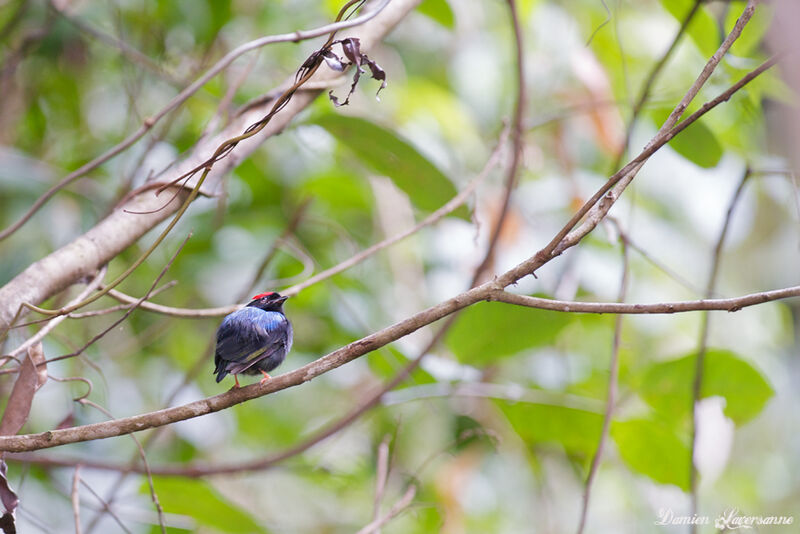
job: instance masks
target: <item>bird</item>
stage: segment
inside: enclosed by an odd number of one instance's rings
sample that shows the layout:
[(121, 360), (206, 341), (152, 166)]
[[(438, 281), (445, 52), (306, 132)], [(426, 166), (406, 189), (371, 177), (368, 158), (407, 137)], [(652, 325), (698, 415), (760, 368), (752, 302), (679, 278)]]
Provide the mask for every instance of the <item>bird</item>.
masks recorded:
[(289, 297), (273, 292), (256, 294), (246, 306), (226, 316), (219, 327), (216, 336), (215, 365), (216, 383), (221, 382), (229, 373), (234, 375), (235, 388), (240, 388), (237, 374), (263, 374), (261, 385), (271, 378), (268, 372), (279, 366), (284, 360), (292, 345), (293, 339), (292, 325), (283, 312), (283, 304)]

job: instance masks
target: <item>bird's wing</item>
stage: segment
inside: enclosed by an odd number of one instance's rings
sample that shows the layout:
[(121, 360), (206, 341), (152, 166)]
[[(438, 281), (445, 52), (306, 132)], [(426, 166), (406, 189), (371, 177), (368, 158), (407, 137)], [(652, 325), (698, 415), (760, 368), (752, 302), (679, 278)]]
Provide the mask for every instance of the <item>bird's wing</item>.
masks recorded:
[(284, 347), (286, 343), (286, 325), (288, 321), (282, 314), (275, 312), (267, 312), (254, 308), (245, 308), (240, 312), (227, 317), (220, 326), (217, 336), (217, 345), (215, 359), (218, 367), (224, 367), (230, 372), (239, 373), (251, 367)]

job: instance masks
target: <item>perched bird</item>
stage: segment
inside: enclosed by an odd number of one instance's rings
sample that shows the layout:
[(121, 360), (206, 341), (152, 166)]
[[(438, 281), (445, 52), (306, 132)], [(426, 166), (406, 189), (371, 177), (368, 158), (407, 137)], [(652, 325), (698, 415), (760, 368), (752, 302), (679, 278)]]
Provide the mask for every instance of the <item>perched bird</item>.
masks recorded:
[(274, 292), (269, 292), (254, 296), (252, 301), (244, 307), (226, 316), (218, 329), (215, 356), (215, 365), (216, 382), (220, 382), (229, 373), (233, 374), (236, 382), (235, 387), (240, 387), (237, 374), (263, 374), (262, 384), (271, 377), (267, 373), (280, 365), (289, 351), (293, 341), (293, 332), (291, 324), (283, 312), (283, 303), (289, 298)]

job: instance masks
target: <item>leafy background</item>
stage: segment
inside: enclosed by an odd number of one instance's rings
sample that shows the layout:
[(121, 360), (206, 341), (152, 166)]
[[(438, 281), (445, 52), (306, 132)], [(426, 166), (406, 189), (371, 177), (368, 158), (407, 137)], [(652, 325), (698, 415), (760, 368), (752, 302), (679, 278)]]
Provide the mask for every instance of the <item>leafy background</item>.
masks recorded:
[[(360, 420), (321, 444), (268, 470), (198, 479), (159, 476), (153, 480), (172, 532), (354, 532), (372, 519), (378, 444), (390, 436), (390, 474), (384, 510), (414, 482), (419, 490), (411, 508), (384, 528), (384, 532), (561, 532), (574, 530), (585, 479), (601, 430), (614, 318), (534, 310), (484, 302), (463, 312), (443, 341), (409, 380)], [(506, 6), (501, 2), (426, 0), (371, 56), (388, 72), (389, 87), (374, 101), (375, 82), (365, 80), (347, 108), (335, 108), (324, 98), (230, 174), (222, 197), (197, 201), (166, 244), (125, 283), (125, 293), (143, 295), (188, 231), (194, 234), (166, 276), (178, 284), (154, 299), (167, 305), (197, 308), (232, 304), (246, 291), (264, 254), (301, 204), (311, 199), (296, 230), (259, 281), (259, 290), (287, 286), (413, 224), (449, 200), (485, 164), (514, 102), (513, 43)], [(0, 3), (3, 66), (0, 123), (0, 219), (4, 227), (17, 219), (48, 185), (125, 137), (225, 52), (251, 38), (324, 24), (338, 11), (339, 2), (162, 1), (68, 2), (72, 18), (136, 47), (150, 61), (132, 60), (40, 2)], [(770, 71), (686, 131), (650, 160), (612, 214), (655, 263), (631, 249), (629, 302), (649, 302), (700, 298), (727, 205), (746, 168), (755, 170), (738, 205), (723, 255), (718, 294), (730, 296), (797, 284), (798, 241), (797, 194), (766, 116), (794, 100), (776, 71)], [(528, 88), (522, 173), (493, 268), (500, 273), (544, 244), (610, 173), (638, 88), (670, 42), (693, 1), (631, 2), (603, 2), (521, 0)], [(731, 507), (748, 514), (791, 515), (800, 501), (800, 420), (797, 416), (797, 303), (789, 300), (711, 316), (698, 449), (701, 513), (714, 516)], [(587, 532), (650, 532), (661, 507), (688, 514), (691, 391), (701, 317), (695, 314), (625, 318), (622, 334), (619, 401), (610, 440), (594, 486)], [(464, 289), (484, 249), (502, 194), (502, 173), (497, 171), (462, 210), (366, 262), (299, 294), (286, 305), (296, 333), (294, 348), (283, 369), (294, 368)], [(0, 283), (94, 225), (123, 194), (197, 143), (235, 78), (252, 68), (232, 101), (238, 106), (268, 91), (294, 72), (317, 43), (275, 45), (242, 60), (203, 88), (149, 137), (60, 194), (15, 236), (0, 243)], [(304, 385), (218, 413), (171, 426), (148, 445), (151, 465), (208, 465), (259, 458), (291, 446), (341, 416), (420, 351), (434, 332), (426, 330)], [(208, 352), (219, 319), (180, 319), (138, 311), (82, 355), (48, 367), (54, 376), (85, 376), (95, 385), (90, 398), (119, 417), (162, 408), (173, 393), (172, 405), (219, 393)], [(631, 137), (632, 151), (645, 144), (730, 29), (744, 2), (704, 4), (659, 79)], [(613, 229), (601, 227), (580, 246), (519, 285), (518, 291), (556, 298), (608, 301), (616, 300), (623, 261)], [(84, 516), (96, 532), (123, 531), (92, 493), (107, 497), (120, 480), (111, 508), (130, 532), (158, 532), (145, 478), (85, 468), (80, 495)], [(11, 460), (11, 480), (21, 497), (19, 519), (22, 532), (63, 532), (71, 520), (71, 471)], [(26, 432), (105, 420), (98, 411), (71, 402), (86, 386), (51, 381), (37, 394)], [(702, 104), (768, 56), (762, 40), (772, 18), (769, 4), (763, 5), (697, 100)], [(44, 343), (48, 357), (73, 351), (118, 316), (68, 321)], [(129, 463), (137, 451), (129, 437), (67, 446), (48, 455)], [(141, 252), (153, 233), (110, 264), (110, 276), (122, 272)], [(496, 385), (488, 396), (451, 395), (447, 386)], [(12, 347), (28, 336), (18, 329), (9, 340)], [(7, 374), (0, 382), (6, 394), (14, 382)]]

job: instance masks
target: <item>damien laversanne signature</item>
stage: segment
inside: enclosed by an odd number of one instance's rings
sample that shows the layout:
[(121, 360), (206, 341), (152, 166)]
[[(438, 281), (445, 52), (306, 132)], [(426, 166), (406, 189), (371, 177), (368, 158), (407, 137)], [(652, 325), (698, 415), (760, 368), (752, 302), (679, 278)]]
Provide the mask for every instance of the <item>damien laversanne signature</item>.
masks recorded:
[[(794, 524), (794, 516), (781, 516), (741, 515), (736, 508), (725, 511), (714, 518), (713, 524), (716, 529), (734, 530), (739, 529), (749, 529), (755, 526), (786, 525)], [(708, 516), (695, 514), (691, 515), (679, 515), (669, 508), (661, 508), (658, 514), (658, 518), (655, 522), (656, 525), (710, 525), (712, 519)]]

